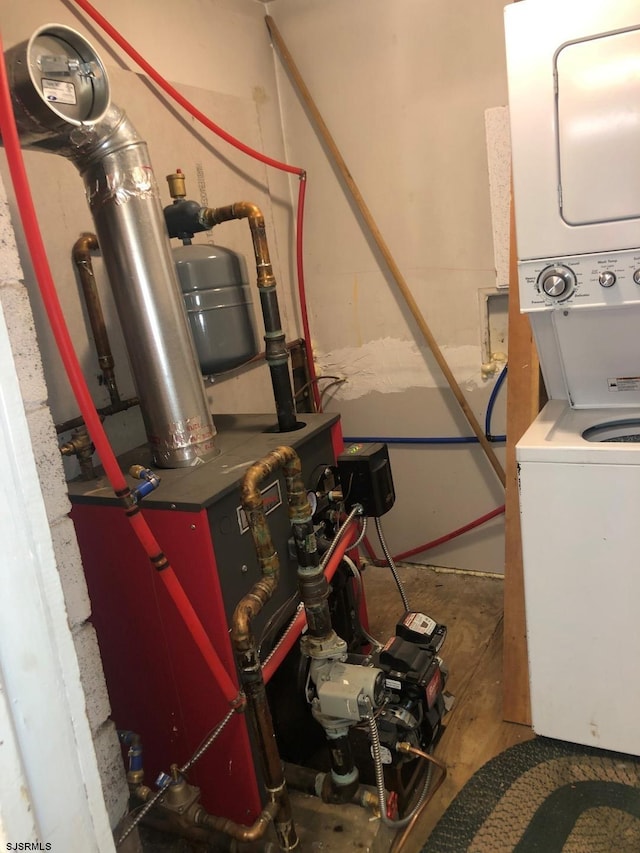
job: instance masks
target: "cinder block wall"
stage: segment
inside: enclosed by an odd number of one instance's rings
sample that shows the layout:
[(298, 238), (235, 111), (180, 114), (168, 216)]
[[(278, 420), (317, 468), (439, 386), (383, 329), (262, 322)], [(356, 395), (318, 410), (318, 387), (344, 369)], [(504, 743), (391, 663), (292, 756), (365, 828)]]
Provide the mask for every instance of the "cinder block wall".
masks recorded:
[(47, 401), (48, 397), (29, 299), (19, 259), (14, 231), (4, 186), (0, 179), (0, 300), (5, 315), (48, 520), (50, 526), (57, 565), (64, 591), (68, 622), (74, 640), (86, 701), (86, 710), (93, 737), (106, 805), (112, 829), (120, 822), (127, 809), (128, 791), (120, 749), (114, 724), (109, 718), (110, 708), (96, 634), (89, 621), (90, 604), (74, 527), (68, 515), (70, 507), (55, 428)]

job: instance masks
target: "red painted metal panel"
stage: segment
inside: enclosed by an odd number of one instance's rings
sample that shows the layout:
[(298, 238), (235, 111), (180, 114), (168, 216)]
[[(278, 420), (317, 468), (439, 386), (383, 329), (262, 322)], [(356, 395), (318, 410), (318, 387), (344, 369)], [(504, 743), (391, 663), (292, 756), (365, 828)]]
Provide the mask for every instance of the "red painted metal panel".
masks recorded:
[[(121, 508), (111, 506), (76, 504), (71, 512), (80, 545), (111, 702), (112, 715), (118, 727), (140, 733), (145, 753), (146, 783), (152, 785), (160, 769), (168, 771), (171, 763), (184, 764), (203, 740), (228, 712), (227, 704), (156, 573), (136, 539)], [(204, 510), (195, 513), (157, 509), (144, 512), (223, 662), (237, 683), (237, 678), (207, 515)], [(243, 823), (252, 823), (262, 807), (244, 715), (235, 715), (216, 741), (189, 773), (189, 780), (201, 787), (203, 804), (209, 811)]]

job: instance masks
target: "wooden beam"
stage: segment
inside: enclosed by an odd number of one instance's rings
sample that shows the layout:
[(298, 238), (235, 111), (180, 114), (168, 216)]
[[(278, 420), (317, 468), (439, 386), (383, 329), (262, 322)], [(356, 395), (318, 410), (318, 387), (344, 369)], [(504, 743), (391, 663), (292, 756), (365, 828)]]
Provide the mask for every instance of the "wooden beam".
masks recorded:
[(531, 720), (521, 533), (517, 466), (515, 452), (515, 445), (539, 412), (541, 388), (539, 363), (528, 317), (520, 313), (515, 222), (512, 199), (511, 207), (508, 342), (506, 474), (504, 618), (503, 683), (503, 714), (505, 720), (530, 725)]

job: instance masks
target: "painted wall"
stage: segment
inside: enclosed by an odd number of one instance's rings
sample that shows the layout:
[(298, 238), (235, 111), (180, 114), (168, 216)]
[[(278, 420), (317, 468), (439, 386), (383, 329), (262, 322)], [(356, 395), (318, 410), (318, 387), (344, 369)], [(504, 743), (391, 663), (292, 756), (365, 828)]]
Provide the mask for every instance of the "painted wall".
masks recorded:
[[(482, 378), (478, 291), (495, 285), (484, 112), (507, 101), (502, 15), (505, 0), (405, 0), (399, 3), (369, 0), (274, 0), (268, 7), (307, 86), (385, 240), (481, 425), (494, 380)], [(347, 436), (447, 436), (472, 434), (378, 252), (282, 66), (278, 64), (284, 127), (290, 159), (308, 169), (306, 260), (311, 323), (320, 373), (346, 378), (346, 383), (329, 387), (324, 397), (327, 409), (340, 411)], [(452, 448), (391, 448), (397, 495), (396, 506), (382, 521), (393, 554), (450, 532), (503, 503), (503, 489), (478, 445)], [(501, 518), (425, 556), (424, 560), (451, 567), (498, 572), (503, 568), (503, 524)], [(493, 434), (504, 433), (504, 399), (501, 395), (492, 426)]]

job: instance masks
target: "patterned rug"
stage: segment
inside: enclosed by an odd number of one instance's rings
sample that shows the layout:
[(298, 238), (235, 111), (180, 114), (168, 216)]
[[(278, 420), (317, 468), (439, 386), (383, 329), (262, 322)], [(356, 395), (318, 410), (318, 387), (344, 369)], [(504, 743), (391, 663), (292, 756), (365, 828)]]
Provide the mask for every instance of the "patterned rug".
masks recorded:
[(422, 853), (640, 853), (640, 758), (595, 749), (539, 737), (508, 749), (482, 767), (468, 782), (447, 810), (422, 849)]

